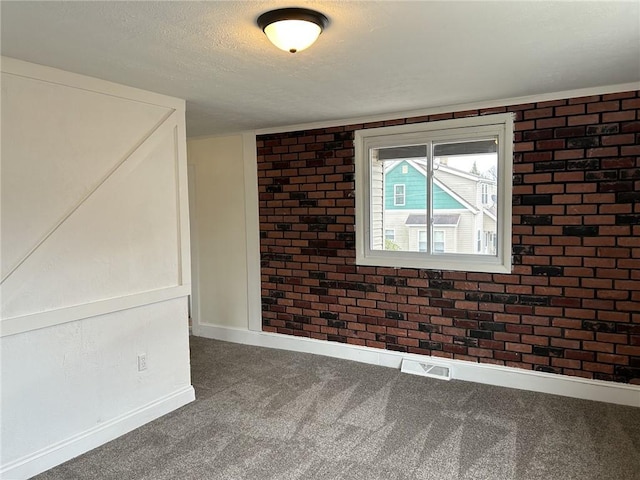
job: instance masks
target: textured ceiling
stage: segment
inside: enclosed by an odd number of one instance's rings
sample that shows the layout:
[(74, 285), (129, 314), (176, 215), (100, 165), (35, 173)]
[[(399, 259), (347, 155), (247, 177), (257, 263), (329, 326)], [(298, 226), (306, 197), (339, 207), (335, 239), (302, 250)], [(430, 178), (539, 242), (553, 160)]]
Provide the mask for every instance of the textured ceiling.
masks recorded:
[[(289, 2), (273, 1), (66, 2), (1, 2), (1, 54), (186, 99), (188, 135), (193, 136), (405, 111), (640, 81), (640, 1), (560, 2), (504, 1), (495, 2), (421, 1), (406, 2), (314, 1)], [(313, 47), (294, 55), (275, 49), (254, 23), (262, 12), (283, 6), (302, 6), (319, 10), (330, 18), (330, 25)]]

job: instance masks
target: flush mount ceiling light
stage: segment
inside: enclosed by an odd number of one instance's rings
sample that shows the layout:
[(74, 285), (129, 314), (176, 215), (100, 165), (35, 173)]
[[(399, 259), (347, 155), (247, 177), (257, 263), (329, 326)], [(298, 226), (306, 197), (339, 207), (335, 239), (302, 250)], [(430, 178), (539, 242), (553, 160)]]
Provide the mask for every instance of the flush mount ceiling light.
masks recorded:
[(322, 31), (328, 23), (328, 18), (324, 15), (318, 12), (312, 10), (300, 8), (285, 8), (267, 12), (259, 16), (257, 20), (257, 24), (264, 32), (269, 40), (277, 47), (285, 51), (293, 53), (306, 49), (314, 43)]

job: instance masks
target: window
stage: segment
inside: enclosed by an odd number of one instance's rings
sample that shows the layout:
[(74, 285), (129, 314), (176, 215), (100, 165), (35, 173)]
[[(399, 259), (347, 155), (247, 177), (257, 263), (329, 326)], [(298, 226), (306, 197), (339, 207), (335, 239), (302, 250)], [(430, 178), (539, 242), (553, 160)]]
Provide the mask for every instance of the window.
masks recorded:
[(418, 231), (418, 251), (421, 252), (426, 252), (427, 250), (427, 234), (426, 230), (422, 230)]
[(489, 203), (488, 188), (489, 188), (488, 184), (482, 182), (481, 187), (481, 201), (483, 205), (487, 205)]
[(445, 249), (445, 232), (441, 230), (434, 230), (433, 241), (434, 242), (433, 247), (433, 253), (444, 253)]
[(394, 241), (395, 239), (395, 230), (393, 229), (386, 229), (385, 232), (385, 239), (390, 241)]
[[(511, 272), (511, 192), (513, 145), (513, 117), (510, 113), (415, 124), (360, 130), (355, 133), (356, 168), (356, 264), (486, 272)], [(393, 228), (393, 249), (388, 248), (390, 228)]]
[(397, 184), (395, 185), (394, 186), (394, 206), (404, 206), (405, 204), (405, 185), (401, 184)]

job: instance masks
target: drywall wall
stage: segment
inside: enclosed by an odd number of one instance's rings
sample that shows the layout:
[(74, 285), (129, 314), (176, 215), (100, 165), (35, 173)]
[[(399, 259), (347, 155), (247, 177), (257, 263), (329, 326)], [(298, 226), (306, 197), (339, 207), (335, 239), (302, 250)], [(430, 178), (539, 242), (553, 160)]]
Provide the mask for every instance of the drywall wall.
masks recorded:
[[(190, 191), (193, 267), (193, 331), (197, 336), (200, 332), (200, 325), (215, 325), (246, 330), (254, 324), (260, 325), (259, 314), (259, 283), (249, 281), (250, 273), (256, 280), (259, 267), (257, 214), (256, 201), (252, 203), (253, 209), (247, 209), (248, 198), (257, 199), (255, 160), (255, 136), (251, 134), (240, 134), (228, 136), (195, 138), (187, 141)], [(253, 221), (255, 225), (247, 227)], [(254, 322), (249, 320), (252, 315)]]
[[(2, 452), (0, 472), (7, 478), (26, 478), (127, 431), (195, 398), (189, 376), (187, 304), (190, 287), (190, 273), (184, 106), (183, 101), (15, 60), (2, 58), (2, 319), (0, 323), (2, 372)], [(147, 370), (137, 371), (139, 354), (147, 355)]]

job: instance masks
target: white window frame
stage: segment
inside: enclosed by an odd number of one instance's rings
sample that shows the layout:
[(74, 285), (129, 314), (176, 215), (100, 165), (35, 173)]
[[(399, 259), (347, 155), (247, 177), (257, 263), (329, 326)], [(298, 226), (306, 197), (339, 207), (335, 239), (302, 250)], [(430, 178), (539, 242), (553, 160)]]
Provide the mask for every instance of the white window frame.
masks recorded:
[[(512, 174), (513, 152), (513, 130), (514, 116), (510, 113), (448, 120), (359, 130), (355, 132), (356, 200), (356, 264), (361, 265), (495, 273), (510, 273), (512, 265), (511, 257), (512, 241)], [(475, 138), (485, 138), (490, 135), (498, 137), (497, 234), (498, 247), (496, 256), (477, 254), (434, 253), (375, 250), (371, 248), (371, 211), (370, 207), (371, 175), (369, 153), (371, 149), (433, 141), (473, 140)]]
[[(394, 206), (405, 206), (406, 204), (406, 188), (405, 184), (394, 184), (393, 187), (393, 202)], [(397, 187), (402, 187), (402, 198), (403, 202), (401, 203), (397, 202), (397, 198), (399, 195), (397, 192)]]

